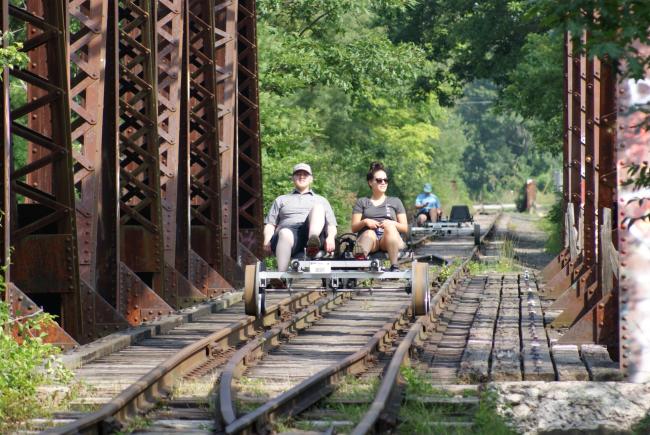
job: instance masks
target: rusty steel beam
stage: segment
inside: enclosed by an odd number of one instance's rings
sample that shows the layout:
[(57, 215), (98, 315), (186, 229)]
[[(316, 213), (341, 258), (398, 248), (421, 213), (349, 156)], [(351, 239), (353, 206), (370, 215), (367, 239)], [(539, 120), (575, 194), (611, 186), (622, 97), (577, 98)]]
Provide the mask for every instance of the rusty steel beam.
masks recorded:
[[(584, 132), (585, 139), (582, 160), (584, 167), (584, 190), (583, 194), (584, 210), (584, 217), (582, 243), (585, 267), (594, 268), (596, 264), (597, 236), (596, 238), (598, 206), (598, 176), (597, 147), (595, 132), (594, 115), (595, 111), (594, 74), (595, 62), (584, 55), (583, 61), (585, 68), (581, 80), (582, 87), (584, 94), (581, 110), (581, 122)], [(590, 281), (594, 281), (597, 276), (594, 272)]]
[(579, 229), (580, 213), (582, 202), (582, 184), (581, 175), (582, 167), (581, 163), (582, 159), (581, 152), (581, 138), (582, 134), (581, 125), (581, 57), (574, 46), (570, 61), (572, 64), (570, 80), (571, 80), (571, 97), (569, 105), (569, 116), (571, 120), (571, 129), (568, 154), (569, 160), (569, 194), (571, 203), (574, 205), (575, 227)]
[(159, 164), (160, 159), (157, 126), (157, 90), (155, 50), (157, 3), (150, 0), (125, 1), (118, 1), (119, 55), (119, 95), (120, 193), (119, 198), (120, 212), (121, 260), (160, 295), (164, 295), (164, 253)]
[(239, 0), (237, 29), (238, 61), (237, 117), (238, 139), (238, 165), (239, 221), (240, 243), (248, 249), (259, 258), (263, 257), (261, 242), (263, 238), (263, 202), (259, 111), (258, 75), (256, 20), (256, 0)]
[[(617, 97), (618, 117), (617, 121), (618, 143), (617, 151), (618, 171), (617, 183), (618, 197), (618, 249), (620, 257), (619, 282), (619, 306), (621, 367), (632, 382), (650, 382), (650, 322), (647, 308), (650, 303), (650, 279), (648, 279), (648, 254), (650, 235), (650, 222), (642, 218), (650, 213), (650, 189), (646, 187), (636, 188), (629, 182), (636, 178), (629, 173), (630, 168), (634, 165), (647, 169), (650, 158), (650, 132), (647, 128), (648, 114), (642, 110), (650, 104), (650, 70), (646, 68), (643, 80), (625, 79), (620, 81)], [(650, 56), (650, 46), (635, 43), (634, 47), (640, 56)]]
[(12, 70), (10, 74), (12, 79), (26, 87), (28, 99), (24, 104), (11, 102), (11, 126), (12, 162), (10, 195), (11, 211), (11, 244), (14, 250), (11, 268), (11, 281), (37, 304), (59, 317), (60, 325), (75, 339), (83, 338), (86, 332), (82, 321), (81, 292), (78, 265), (72, 152), (67, 61), (67, 0), (28, 0), (26, 8), (8, 5), (9, 15), (13, 18), (12, 31), (25, 32), (24, 51), (31, 57), (27, 70)]
[[(83, 316), (85, 327), (84, 342), (93, 340), (109, 333), (129, 326), (127, 320), (116, 311), (116, 295), (118, 287), (115, 236), (118, 227), (115, 218), (116, 207), (101, 200), (104, 183), (110, 182), (103, 177), (105, 164), (115, 170), (114, 159), (103, 159), (103, 148), (111, 143), (102, 144), (103, 134), (105, 81), (107, 60), (106, 46), (107, 40), (108, 3), (101, 0), (68, 0), (68, 17), (71, 32), (69, 41), (71, 129), (74, 161), (74, 180), (77, 197), (76, 204), (77, 229), (82, 296)], [(104, 276), (99, 280), (98, 268)], [(107, 225), (110, 218), (113, 225)], [(103, 260), (99, 264), (98, 257)]]
[(187, 56), (185, 60), (188, 66), (182, 69), (189, 84), (187, 104), (188, 108), (188, 135), (180, 137), (189, 149), (191, 242), (190, 261), (188, 276), (194, 285), (209, 296), (217, 295), (232, 287), (224, 278), (224, 252), (222, 236), (221, 174), (218, 123), (217, 67), (215, 46), (216, 42), (214, 5), (214, 0), (190, 0), (187, 6), (186, 37)]
[(187, 137), (188, 132), (180, 129), (182, 124), (187, 129), (187, 104), (181, 104), (181, 99), (185, 76), (180, 69), (187, 63), (182, 58), (188, 54), (184, 48), (185, 12), (185, 2), (181, 0), (160, 0), (158, 4), (156, 33), (157, 37), (156, 54), (158, 111), (157, 120), (159, 143), (160, 180), (164, 241), (165, 270), (164, 275), (165, 300), (177, 307), (184, 306), (204, 299), (205, 295), (188, 280), (190, 227), (189, 222), (189, 150), (186, 139), (181, 141), (181, 137)]
[(220, 188), (222, 212), (222, 234), (224, 257), (224, 275), (232, 281), (242, 272), (237, 266), (238, 252), (238, 197), (237, 160), (238, 156), (237, 145), (237, 107), (236, 103), (237, 91), (237, 20), (238, 2), (234, 0), (216, 0), (214, 6), (215, 44), (214, 48), (217, 74), (216, 79), (217, 88), (219, 149), (220, 153), (221, 184)]

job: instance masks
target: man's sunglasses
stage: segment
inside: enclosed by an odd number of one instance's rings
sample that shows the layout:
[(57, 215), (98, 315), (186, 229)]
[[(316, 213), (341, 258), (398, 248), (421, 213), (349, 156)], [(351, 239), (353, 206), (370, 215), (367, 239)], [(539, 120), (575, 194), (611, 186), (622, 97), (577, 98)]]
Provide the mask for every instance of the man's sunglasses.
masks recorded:
[(375, 178), (375, 182), (379, 184), (383, 184), (384, 183), (388, 184), (388, 178)]

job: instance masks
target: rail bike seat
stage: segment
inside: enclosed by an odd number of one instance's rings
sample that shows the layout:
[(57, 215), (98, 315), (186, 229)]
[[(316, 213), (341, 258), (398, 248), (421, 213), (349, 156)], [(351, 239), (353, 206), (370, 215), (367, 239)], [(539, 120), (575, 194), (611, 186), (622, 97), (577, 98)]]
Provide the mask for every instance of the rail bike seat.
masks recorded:
[(451, 210), (448, 221), (454, 223), (464, 223), (473, 222), (473, 218), (471, 214), (467, 205), (454, 205)]

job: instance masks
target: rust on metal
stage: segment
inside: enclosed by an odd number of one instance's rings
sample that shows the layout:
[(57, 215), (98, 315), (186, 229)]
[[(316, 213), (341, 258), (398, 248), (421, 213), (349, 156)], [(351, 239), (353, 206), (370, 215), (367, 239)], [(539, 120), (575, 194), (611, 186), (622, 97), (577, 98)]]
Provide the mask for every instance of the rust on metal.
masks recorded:
[(216, 81), (216, 91), (218, 107), (218, 128), (221, 178), (220, 187), (222, 214), (222, 234), (224, 257), (231, 257), (225, 260), (226, 272), (226, 278), (233, 280), (238, 253), (238, 200), (237, 159), (238, 155), (237, 144), (237, 104), (237, 22), (238, 2), (229, 0), (215, 0), (214, 11), (215, 40), (214, 51), (215, 67), (217, 72)]
[(219, 274), (224, 275), (224, 251), (222, 241), (221, 171), (219, 135), (217, 85), (217, 66), (215, 48), (215, 27), (214, 0), (190, 0), (188, 4), (188, 58), (187, 74), (189, 78), (189, 137), (181, 139), (189, 143), (190, 159), (191, 249), (206, 261), (209, 266)]
[[(9, 305), (12, 314), (17, 318), (33, 315), (38, 312), (41, 308), (24, 293), (17, 288), (14, 284), (10, 283), (6, 289), (6, 301)], [(79, 343), (64, 330), (59, 324), (54, 322), (46, 324), (42, 324), (40, 332), (47, 333), (47, 341), (52, 344), (60, 347), (66, 351), (79, 346)]]
[[(187, 346), (156, 367), (97, 411), (65, 425), (50, 429), (46, 433), (57, 434), (102, 433), (109, 431), (118, 431), (120, 424), (140, 413), (151, 409), (162, 396), (171, 390), (175, 381), (199, 368), (221, 350), (226, 350), (234, 344), (253, 337), (263, 321), (250, 317), (237, 322)], [(319, 292), (304, 292), (285, 299), (268, 308), (270, 314), (274, 313), (276, 318), (280, 318), (279, 312), (289, 309), (296, 310), (308, 305), (320, 297)]]
[[(13, 155), (9, 189), (11, 214), (11, 243), (16, 257), (11, 266), (11, 277), (20, 279), (15, 283), (27, 295), (57, 315), (60, 323), (71, 336), (79, 338), (84, 336), (81, 307), (74, 190), (67, 57), (67, 1), (28, 0), (25, 8), (9, 4), (7, 11), (13, 20), (9, 31), (25, 30), (26, 38), (22, 49), (31, 58), (27, 69), (12, 69), (9, 74), (12, 80), (23, 84), (27, 90), (28, 100), (22, 105), (10, 101), (5, 111), (10, 110), (10, 143), (15, 144), (22, 139), (27, 142), (27, 155), (22, 167)], [(31, 275), (37, 264), (47, 268), (37, 275), (47, 274), (50, 280), (46, 288), (40, 287), (41, 278)], [(37, 245), (49, 258), (32, 251)]]
[(237, 86), (237, 108), (238, 174), (239, 212), (239, 229), (241, 245), (249, 249), (258, 259), (263, 257), (261, 242), (263, 238), (263, 199), (261, 169), (261, 151), (259, 113), (258, 71), (257, 52), (256, 13), (256, 0), (240, 0), (238, 4), (237, 31), (238, 57)]
[(125, 264), (120, 263), (120, 298), (117, 306), (118, 312), (125, 317), (130, 324), (135, 326), (141, 324), (142, 322), (155, 320), (162, 316), (172, 314), (175, 310), (132, 271)]
[(120, 163), (120, 192), (119, 196), (121, 240), (121, 260), (142, 278), (157, 293), (162, 294), (164, 283), (164, 250), (160, 180), (160, 158), (157, 125), (157, 78), (155, 48), (157, 3), (150, 0), (119, 1), (118, 27), (119, 31), (119, 112), (121, 121), (119, 125)]

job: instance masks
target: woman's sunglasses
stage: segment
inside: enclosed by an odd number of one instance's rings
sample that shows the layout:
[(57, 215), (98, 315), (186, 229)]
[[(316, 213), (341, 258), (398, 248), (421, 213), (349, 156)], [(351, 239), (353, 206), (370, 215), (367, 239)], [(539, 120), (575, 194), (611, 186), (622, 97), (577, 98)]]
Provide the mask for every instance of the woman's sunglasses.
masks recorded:
[(379, 184), (388, 184), (388, 178), (375, 178), (375, 182)]

